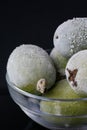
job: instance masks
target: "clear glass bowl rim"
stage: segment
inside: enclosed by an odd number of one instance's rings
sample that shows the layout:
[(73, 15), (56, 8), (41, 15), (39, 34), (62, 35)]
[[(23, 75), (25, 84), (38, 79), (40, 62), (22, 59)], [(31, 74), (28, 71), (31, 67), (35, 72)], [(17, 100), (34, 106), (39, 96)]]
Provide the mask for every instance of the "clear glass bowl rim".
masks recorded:
[(87, 97), (76, 98), (70, 99), (64, 99), (58, 98), (60, 99), (56, 98), (49, 98), (45, 97), (42, 95), (39, 96), (37, 95), (32, 94), (28, 92), (24, 91), (19, 88), (14, 84), (11, 82), (7, 73), (6, 71), (6, 79), (7, 83), (11, 88), (12, 86), (12, 90), (13, 89), (19, 93), (25, 96), (34, 98), (35, 99), (46, 101), (57, 101), (55, 102), (59, 101), (57, 102), (61, 101), (64, 102), (77, 101), (87, 101)]

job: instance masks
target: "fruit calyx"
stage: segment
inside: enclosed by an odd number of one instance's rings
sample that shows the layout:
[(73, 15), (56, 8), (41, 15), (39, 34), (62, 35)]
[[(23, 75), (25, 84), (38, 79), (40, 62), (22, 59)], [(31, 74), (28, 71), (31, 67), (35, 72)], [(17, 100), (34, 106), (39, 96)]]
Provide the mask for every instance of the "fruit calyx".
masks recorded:
[(74, 83), (72, 85), (76, 87), (77, 87), (77, 81), (75, 81), (75, 78), (78, 71), (78, 69), (74, 69), (72, 72), (71, 70), (67, 68), (67, 70), (69, 74), (68, 80)]
[(47, 88), (46, 84), (46, 80), (44, 79), (40, 79), (37, 83), (37, 89), (36, 87), (37, 91), (38, 91), (43, 94), (46, 92)]

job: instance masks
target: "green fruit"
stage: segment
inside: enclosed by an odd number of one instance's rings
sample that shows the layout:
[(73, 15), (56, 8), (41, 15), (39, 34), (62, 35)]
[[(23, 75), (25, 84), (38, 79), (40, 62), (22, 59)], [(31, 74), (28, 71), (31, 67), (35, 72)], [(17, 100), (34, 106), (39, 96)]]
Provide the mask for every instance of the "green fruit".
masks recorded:
[(10, 81), (14, 84), (19, 88), (34, 94), (41, 92), (39, 93), (44, 93), (45, 89), (50, 89), (48, 88), (52, 87), (55, 82), (56, 78), (56, 71), (53, 63), (52, 60), (46, 51), (39, 47), (35, 45), (28, 45), (24, 44), (26, 45), (21, 45), (15, 48), (9, 57), (7, 64), (7, 71)]
[[(49, 101), (45, 102), (47, 101), (42, 101), (40, 104), (40, 108), (42, 112), (52, 114), (52, 116), (48, 116), (46, 117), (45, 115), (45, 120), (47, 120), (49, 122), (55, 123), (61, 125), (78, 125), (79, 123), (86, 122), (87, 120), (86, 118), (82, 118), (78, 116), (82, 116), (87, 114), (87, 101), (83, 101), (79, 100), (79, 101), (74, 100), (72, 101)], [(64, 99), (68, 100), (69, 99), (73, 100), (71, 99), (82, 98), (78, 96), (71, 88), (68, 83), (66, 79), (63, 80), (59, 81), (52, 89), (47, 92), (44, 96), (48, 98)], [(58, 116), (55, 116), (56, 115)], [(62, 117), (63, 116), (65, 117)], [(69, 117), (66, 117), (67, 116)], [(76, 117), (77, 116), (79, 117)]]
[(81, 18), (76, 17), (78, 18), (68, 19), (68, 20), (63, 22), (63, 23), (59, 25), (55, 31), (53, 38), (53, 42), (55, 47), (62, 56), (69, 58), (74, 54), (81, 50), (86, 49), (87, 49), (87, 17), (82, 18), (80, 17)]
[(53, 48), (50, 54), (51, 57), (55, 65), (57, 71), (58, 73), (59, 71), (60, 75), (65, 75), (65, 69), (67, 62), (68, 61), (66, 57), (62, 56), (56, 49), (57, 48)]
[(66, 67), (65, 71), (67, 80), (73, 90), (79, 95), (84, 96), (82, 97), (87, 97), (87, 49), (85, 50), (80, 51), (72, 56), (69, 60), (66, 66)]

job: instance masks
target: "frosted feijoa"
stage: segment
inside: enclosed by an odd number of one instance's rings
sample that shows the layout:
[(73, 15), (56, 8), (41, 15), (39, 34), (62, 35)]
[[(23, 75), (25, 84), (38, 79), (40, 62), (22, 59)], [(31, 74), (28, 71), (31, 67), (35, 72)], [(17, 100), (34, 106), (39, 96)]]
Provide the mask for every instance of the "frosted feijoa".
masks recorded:
[(51, 57), (55, 65), (57, 72), (61, 74), (59, 75), (65, 75), (65, 69), (68, 59), (60, 54), (57, 50), (56, 48), (53, 48), (50, 54)]
[(85, 96), (87, 96), (87, 50), (84, 50), (80, 51), (75, 54), (71, 57), (67, 63), (65, 71), (66, 75), (66, 77), (71, 87), (74, 91), (80, 95)]
[(11, 82), (15, 84), (18, 87), (26, 91), (33, 93), (37, 93), (37, 91), (41, 91), (39, 92), (44, 93), (45, 89), (50, 89), (48, 88), (52, 87), (55, 82), (56, 78), (56, 71), (53, 63), (50, 57), (46, 51), (39, 47), (35, 45), (28, 44), (24, 44), (17, 47), (13, 50), (8, 59), (7, 66), (7, 73)]
[(68, 57), (69, 58), (74, 54), (79, 51), (87, 48), (87, 19), (86, 17), (84, 18), (76, 18), (70, 19), (64, 22), (58, 26), (54, 34), (53, 40), (55, 48), (65, 57)]

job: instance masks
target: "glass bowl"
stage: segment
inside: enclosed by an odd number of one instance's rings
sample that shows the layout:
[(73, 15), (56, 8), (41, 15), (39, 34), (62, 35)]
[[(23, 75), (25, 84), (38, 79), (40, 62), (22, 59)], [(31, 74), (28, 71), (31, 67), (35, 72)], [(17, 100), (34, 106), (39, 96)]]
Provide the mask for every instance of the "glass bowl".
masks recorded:
[[(49, 129), (54, 130), (65, 129), (63, 130), (70, 129), (74, 129), (74, 130), (79, 128), (79, 130), (85, 129), (86, 130), (87, 128), (87, 111), (85, 112), (84, 112), (85, 114), (78, 115), (74, 115), (72, 116), (67, 113), (67, 115), (53, 114), (49, 112), (42, 111), (41, 108), (41, 103), (45, 103), (47, 104), (51, 102), (52, 103), (62, 103), (60, 102), (65, 103), (66, 101), (66, 104), (75, 102), (73, 103), (79, 102), (79, 103), (83, 102), (87, 102), (87, 98), (75, 99), (67, 99), (69, 100), (65, 99), (66, 100), (62, 99), (54, 99), (46, 98), (42, 96), (37, 96), (24, 91), (18, 88), (12, 83), (11, 83), (7, 74), (6, 75), (6, 79), (9, 92), (12, 98), (16, 104), (18, 104), (19, 107), (23, 110), (26, 115), (39, 124)], [(79, 110), (81, 106), (79, 106), (76, 111), (80, 111)], [(61, 111), (61, 106), (59, 106), (59, 107)], [(68, 109), (70, 109), (69, 107)], [(85, 111), (85, 109), (83, 110)], [(49, 108), (50, 110), (50, 107)]]

